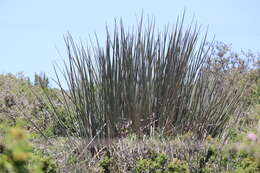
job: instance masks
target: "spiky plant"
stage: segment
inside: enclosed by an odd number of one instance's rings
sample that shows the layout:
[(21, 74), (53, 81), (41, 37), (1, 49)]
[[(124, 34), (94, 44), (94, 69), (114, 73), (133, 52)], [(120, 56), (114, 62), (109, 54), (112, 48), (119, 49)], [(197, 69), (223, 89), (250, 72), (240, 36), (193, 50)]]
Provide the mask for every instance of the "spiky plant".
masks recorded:
[[(112, 34), (107, 30), (107, 35), (104, 47), (98, 42), (90, 48), (80, 44), (76, 44), (70, 34), (64, 37), (68, 54), (68, 62), (64, 64), (62, 73), (64, 78), (57, 74), (57, 81), (62, 94), (61, 101), (65, 108), (62, 113), (58, 110), (53, 102), (49, 99), (53, 109), (53, 114), (61, 126), (69, 135), (92, 138), (97, 137), (112, 138), (120, 135), (122, 121), (127, 121), (130, 129), (137, 134), (148, 133), (151, 127), (162, 134), (174, 134), (192, 131), (198, 136), (203, 137), (210, 135), (216, 136), (222, 133), (228, 123), (230, 118), (234, 118), (240, 105), (240, 98), (242, 91), (232, 86), (225, 86), (222, 82), (222, 78), (209, 70), (207, 65), (208, 55), (208, 49), (206, 45), (206, 36), (200, 37), (200, 27), (191, 25), (185, 30), (183, 17), (172, 29), (168, 28), (162, 33), (155, 32), (155, 25), (151, 21), (146, 27), (141, 19), (135, 31), (126, 31), (122, 22), (116, 24)], [(67, 86), (63, 86), (61, 81), (65, 79)]]
[(40, 85), (44, 87), (48, 87), (49, 85), (49, 80), (45, 73), (41, 73), (39, 74), (35, 74), (34, 77), (34, 85)]

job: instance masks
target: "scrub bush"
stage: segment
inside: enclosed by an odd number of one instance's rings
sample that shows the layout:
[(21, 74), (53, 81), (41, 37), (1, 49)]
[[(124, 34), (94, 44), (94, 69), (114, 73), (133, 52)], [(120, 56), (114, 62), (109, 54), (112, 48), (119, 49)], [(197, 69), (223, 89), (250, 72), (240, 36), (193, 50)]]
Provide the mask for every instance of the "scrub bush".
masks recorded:
[(29, 141), (29, 137), (27, 132), (19, 126), (12, 127), (8, 128), (1, 125), (2, 131), (4, 135), (1, 138), (0, 149), (1, 147), (0, 154), (0, 171), (3, 173), (57, 173), (57, 166), (54, 161), (50, 158), (46, 156), (37, 154), (35, 150)]

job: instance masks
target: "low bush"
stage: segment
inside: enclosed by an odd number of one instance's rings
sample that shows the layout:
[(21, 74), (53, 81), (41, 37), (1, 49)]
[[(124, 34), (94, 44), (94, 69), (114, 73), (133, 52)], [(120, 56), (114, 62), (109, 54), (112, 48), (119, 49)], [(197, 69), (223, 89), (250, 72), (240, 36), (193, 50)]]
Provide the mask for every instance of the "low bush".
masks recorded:
[(3, 129), (1, 138), (0, 149), (1, 147), (0, 154), (0, 171), (3, 173), (57, 173), (57, 166), (53, 160), (47, 156), (42, 155), (36, 152), (36, 151), (29, 141), (29, 137), (27, 132), (20, 126), (18, 125), (14, 127), (6, 127), (2, 124), (1, 127)]

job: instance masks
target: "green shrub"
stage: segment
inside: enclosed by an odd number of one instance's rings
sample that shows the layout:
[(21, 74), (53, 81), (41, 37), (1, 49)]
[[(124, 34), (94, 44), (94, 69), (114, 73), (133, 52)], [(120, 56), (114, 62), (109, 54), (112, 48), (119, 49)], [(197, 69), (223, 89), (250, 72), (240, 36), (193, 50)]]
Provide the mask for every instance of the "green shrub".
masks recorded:
[(135, 169), (135, 172), (138, 173), (146, 172), (157, 173), (163, 173), (163, 172), (165, 169), (165, 165), (167, 160), (166, 155), (159, 153), (152, 153), (151, 157), (146, 159), (141, 159), (137, 161), (137, 165)]
[(225, 146), (221, 148), (216, 147), (216, 145), (212, 144), (209, 146), (207, 154), (200, 159), (200, 166), (199, 170), (203, 173), (218, 172), (234, 172), (241, 173), (239, 172), (252, 173), (259, 172), (260, 170), (260, 157), (259, 153), (260, 153), (259, 143), (253, 133), (248, 133), (252, 136), (247, 135), (246, 137), (244, 134), (242, 140), (236, 140), (236, 143), (229, 143), (228, 146)]
[(57, 166), (54, 161), (49, 158), (49, 157), (37, 154), (36, 153), (35, 149), (34, 149), (29, 141), (29, 137), (27, 132), (19, 126), (12, 127), (8, 128), (3, 126), (4, 128), (4, 135), (3, 139), (0, 144), (1, 148), (0, 161), (0, 168), (1, 172), (6, 173), (14, 173), (12, 172), (19, 173), (56, 173), (57, 171)]
[(113, 159), (111, 157), (107, 156), (106, 156), (99, 162), (99, 166), (103, 169), (101, 170), (105, 172), (103, 173), (110, 173), (111, 171), (110, 172), (110, 167), (112, 163)]
[(179, 159), (173, 159), (170, 163), (169, 161), (168, 168), (168, 172), (166, 173), (190, 173), (188, 164), (186, 162), (178, 160)]
[(235, 173), (255, 173), (260, 171), (259, 167), (257, 165), (256, 160), (255, 162), (254, 158), (246, 157), (248, 158), (243, 158), (240, 162), (237, 169), (236, 168)]
[(74, 154), (70, 154), (67, 159), (66, 162), (66, 164), (73, 164), (77, 162), (78, 160), (77, 156)]
[(190, 173), (188, 164), (184, 161), (180, 161), (180, 160), (175, 158), (168, 162), (167, 160), (167, 156), (165, 154), (159, 153), (154, 153), (154, 152), (147, 158), (141, 159), (137, 161), (136, 167), (134, 168), (134, 172), (137, 173)]

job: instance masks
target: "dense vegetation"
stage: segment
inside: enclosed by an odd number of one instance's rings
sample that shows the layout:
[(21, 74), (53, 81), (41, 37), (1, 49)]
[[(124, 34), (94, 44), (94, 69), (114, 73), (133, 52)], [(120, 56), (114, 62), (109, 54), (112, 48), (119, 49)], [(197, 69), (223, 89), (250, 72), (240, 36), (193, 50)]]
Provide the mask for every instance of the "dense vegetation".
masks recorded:
[(75, 43), (70, 34), (65, 37), (68, 58), (63, 67), (60, 72), (56, 71), (57, 77), (55, 81), (59, 89), (49, 88), (50, 79), (43, 73), (35, 75), (34, 83), (22, 74), (15, 75), (9, 74), (0, 75), (0, 120), (1, 124), (0, 157), (0, 170), (5, 173), (18, 172), (24, 173), (35, 172), (98, 172), (111, 173), (116, 172), (155, 173), (199, 172), (203, 173), (212, 172), (260, 172), (260, 150), (259, 146), (260, 128), (259, 120), (260, 116), (260, 70), (258, 56), (249, 51), (233, 52), (231, 47), (221, 42), (208, 43), (206, 37), (199, 35), (199, 27), (191, 25), (186, 30), (182, 19), (172, 28), (166, 28), (164, 33), (157, 33), (154, 23), (143, 24), (142, 19), (135, 31), (126, 31), (122, 23), (116, 24), (113, 33), (107, 32), (107, 38), (104, 47), (97, 42), (90, 47)]

